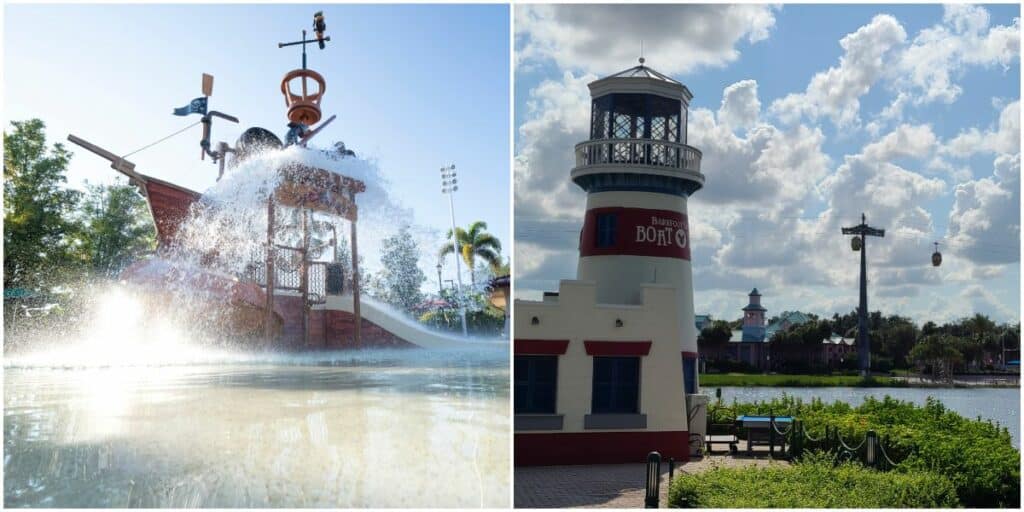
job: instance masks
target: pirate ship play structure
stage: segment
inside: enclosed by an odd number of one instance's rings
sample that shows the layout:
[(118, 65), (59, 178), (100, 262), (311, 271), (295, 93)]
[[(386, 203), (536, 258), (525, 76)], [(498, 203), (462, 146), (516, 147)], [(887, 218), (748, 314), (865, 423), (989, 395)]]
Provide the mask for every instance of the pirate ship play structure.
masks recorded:
[[(231, 332), (262, 340), (267, 347), (290, 349), (326, 349), (401, 346), (443, 347), (465, 343), (464, 339), (433, 332), (380, 304), (360, 299), (359, 287), (356, 195), (366, 190), (364, 182), (299, 161), (283, 163), (277, 170), (276, 188), (266, 198), (266, 237), (260, 254), (247, 263), (243, 272), (228, 273), (210, 263), (219, 257), (216, 250), (199, 258), (199, 266), (183, 262), (179, 243), (183, 224), (206, 202), (200, 193), (136, 171), (134, 163), (71, 134), (68, 140), (110, 161), (111, 167), (126, 176), (146, 198), (157, 232), (158, 249), (153, 256), (134, 263), (121, 274), (122, 280), (157, 294), (179, 293), (184, 287), (205, 303), (198, 309), (211, 308), (218, 313), (220, 326)], [(322, 75), (306, 67), (306, 44), (317, 43), (322, 50), (331, 37), (324, 37), (325, 24), (321, 12), (314, 16), (315, 39), (307, 40), (305, 29), (299, 42), (279, 43), (279, 47), (302, 45), (302, 68), (287, 72), (281, 82), (289, 122), (284, 144), (270, 131), (256, 127), (246, 130), (233, 148), (222, 141), (212, 151), (210, 141), (212, 121), (215, 117), (237, 123), (239, 119), (207, 108), (214, 77), (203, 74), (202, 97), (175, 111), (176, 115), (200, 114), (203, 131), (201, 157), (210, 156), (219, 167), (218, 180), (223, 176), (228, 155), (233, 155), (235, 167), (263, 149), (279, 149), (292, 145), (305, 146), (335, 115), (313, 128), (322, 118), (320, 103), (327, 84)], [(351, 270), (346, 277), (343, 262), (317, 262), (311, 257), (310, 224), (314, 214), (349, 221)], [(301, 242), (295, 247), (278, 243), (281, 230), (298, 228)], [(301, 219), (299, 228), (276, 219), (282, 210)], [(355, 156), (341, 145), (331, 152), (336, 159)], [(284, 260), (298, 263), (292, 268), (280, 268)], [(336, 256), (338, 236), (332, 239)]]

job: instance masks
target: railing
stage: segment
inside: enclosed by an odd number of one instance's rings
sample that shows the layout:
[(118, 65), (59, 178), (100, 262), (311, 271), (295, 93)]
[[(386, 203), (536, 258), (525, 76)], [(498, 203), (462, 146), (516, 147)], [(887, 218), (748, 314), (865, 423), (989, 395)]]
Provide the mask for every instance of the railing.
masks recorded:
[[(894, 449), (894, 445), (887, 436), (880, 438), (874, 430), (868, 430), (862, 439), (849, 441), (843, 437), (838, 427), (825, 425), (824, 432), (817, 437), (811, 435), (806, 429), (803, 421), (795, 418), (789, 425), (780, 426), (775, 420), (775, 415), (770, 414), (768, 434), (769, 456), (773, 458), (793, 459), (800, 457), (809, 450), (821, 451), (833, 454), (836, 462), (857, 461), (866, 466), (885, 471), (894, 469), (900, 464), (892, 459), (906, 459), (906, 454), (890, 454)], [(706, 431), (710, 432), (715, 421), (722, 421), (722, 412), (734, 418), (736, 413), (729, 407), (716, 407), (714, 412), (709, 408)], [(734, 424), (733, 431), (737, 440), (748, 439), (751, 434), (750, 429)], [(776, 446), (781, 448), (776, 452)]]
[[(301, 292), (301, 253), (297, 250), (278, 247), (275, 250), (277, 254), (274, 267), (274, 290), (293, 291)], [(308, 286), (309, 302), (313, 304), (320, 304), (326, 301), (326, 290), (327, 262), (308, 262)], [(266, 287), (266, 258), (262, 249), (253, 250), (252, 262), (247, 266), (241, 277), (254, 282), (263, 287)]]
[(576, 145), (576, 167), (610, 164), (644, 165), (699, 173), (702, 154), (698, 149), (680, 143), (648, 139), (599, 139), (584, 142)]
[(899, 465), (888, 452), (892, 450), (893, 446), (887, 437), (879, 438), (875, 430), (868, 430), (860, 441), (852, 440), (848, 443), (837, 427), (825, 426), (824, 434), (816, 438), (807, 433), (801, 421), (795, 421), (787, 436), (792, 443), (789, 452), (790, 457), (800, 457), (806, 450), (813, 449), (833, 453), (837, 463), (847, 461), (857, 461), (866, 466), (871, 467), (884, 471), (892, 470)]

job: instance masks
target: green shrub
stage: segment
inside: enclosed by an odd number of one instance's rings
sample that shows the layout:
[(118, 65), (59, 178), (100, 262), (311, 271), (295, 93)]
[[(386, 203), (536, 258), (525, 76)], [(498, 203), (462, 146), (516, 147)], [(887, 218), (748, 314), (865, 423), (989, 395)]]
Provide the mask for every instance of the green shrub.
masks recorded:
[(769, 402), (721, 404), (712, 404), (708, 413), (713, 422), (730, 421), (740, 414), (765, 414), (790, 415), (799, 418), (808, 434), (816, 438), (824, 435), (825, 428), (837, 429), (848, 443), (858, 444), (868, 430), (874, 430), (884, 441), (884, 448), (889, 457), (899, 464), (894, 473), (912, 473), (926, 470), (942, 474), (952, 482), (962, 505), (970, 507), (1018, 507), (1020, 502), (1020, 453), (1014, 445), (1007, 429), (987, 421), (967, 419), (945, 408), (941, 402), (930, 397), (924, 407), (886, 397), (880, 400), (868, 397), (859, 407), (842, 402), (826, 404), (819, 400), (805, 402), (785, 395)]
[(959, 504), (954, 486), (947, 478), (936, 473), (924, 471), (897, 473), (886, 473), (866, 468), (854, 463), (833, 464), (831, 456), (826, 454), (811, 454), (792, 466), (776, 465), (765, 467), (719, 468), (693, 475), (684, 474), (673, 482), (669, 491), (668, 503), (670, 507), (705, 508), (915, 508), (955, 507)]

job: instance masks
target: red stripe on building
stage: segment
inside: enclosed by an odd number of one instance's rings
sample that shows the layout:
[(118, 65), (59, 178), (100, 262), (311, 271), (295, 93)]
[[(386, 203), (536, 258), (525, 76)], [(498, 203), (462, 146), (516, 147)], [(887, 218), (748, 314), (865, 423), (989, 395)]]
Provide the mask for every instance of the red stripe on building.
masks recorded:
[[(687, 216), (677, 211), (638, 208), (607, 207), (590, 209), (586, 213), (580, 239), (580, 256), (629, 255), (676, 258), (690, 261), (690, 245)], [(602, 214), (614, 215), (614, 244), (610, 246), (598, 247), (598, 216)]]
[(585, 348), (588, 355), (595, 356), (645, 356), (649, 353), (652, 343), (651, 341), (584, 341)]
[(565, 353), (570, 340), (543, 340), (521, 339), (514, 339), (514, 353), (517, 355), (561, 355)]
[(635, 432), (551, 433), (515, 433), (514, 438), (514, 466), (644, 463), (649, 452), (658, 451), (661, 455), (663, 461), (673, 457), (677, 462), (685, 462), (689, 460), (689, 431), (664, 431), (660, 432), (634, 431)]

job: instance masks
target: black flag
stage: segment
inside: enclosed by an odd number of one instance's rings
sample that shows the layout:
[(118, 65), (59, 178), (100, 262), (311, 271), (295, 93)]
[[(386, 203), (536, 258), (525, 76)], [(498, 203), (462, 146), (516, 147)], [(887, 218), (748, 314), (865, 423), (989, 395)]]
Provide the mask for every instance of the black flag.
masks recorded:
[(207, 97), (200, 97), (195, 99), (194, 99), (186, 106), (174, 109), (173, 114), (179, 116), (186, 116), (193, 113), (198, 113), (204, 115), (207, 113)]

